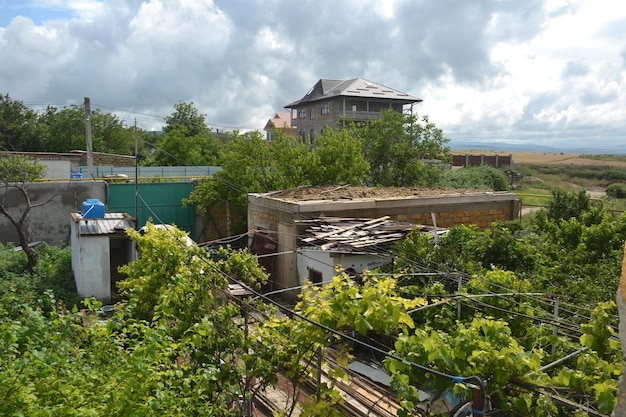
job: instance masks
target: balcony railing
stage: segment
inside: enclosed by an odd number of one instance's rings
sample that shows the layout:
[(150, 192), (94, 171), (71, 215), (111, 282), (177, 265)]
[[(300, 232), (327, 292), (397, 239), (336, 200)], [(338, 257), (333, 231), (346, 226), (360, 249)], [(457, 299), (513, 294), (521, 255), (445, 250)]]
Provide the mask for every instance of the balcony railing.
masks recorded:
[(335, 119), (339, 119), (343, 117), (356, 121), (371, 120), (380, 118), (380, 111), (336, 111), (335, 114)]
[[(350, 120), (357, 121), (364, 121), (376, 119), (380, 118), (381, 112), (377, 111), (338, 111), (334, 113), (334, 120), (339, 120), (343, 117)], [(292, 121), (292, 127), (298, 127), (301, 123), (307, 126), (312, 119), (298, 119), (294, 118)]]

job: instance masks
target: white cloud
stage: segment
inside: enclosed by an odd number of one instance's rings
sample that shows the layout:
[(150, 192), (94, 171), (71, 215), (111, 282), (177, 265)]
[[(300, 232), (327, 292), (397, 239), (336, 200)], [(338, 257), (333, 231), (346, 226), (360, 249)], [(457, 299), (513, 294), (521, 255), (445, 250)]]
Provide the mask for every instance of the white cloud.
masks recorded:
[(0, 66), (0, 91), (27, 103), (80, 103), (86, 95), (99, 104), (136, 111), (146, 128), (159, 127), (160, 119), (139, 114), (169, 115), (178, 101), (192, 101), (214, 126), (261, 129), (267, 119), (286, 104), (301, 97), (320, 78), (348, 78), (362, 76), (424, 99), (415, 109), (420, 114), (427, 114), (448, 136), (488, 140), (566, 140), (571, 143), (591, 135), (606, 142), (622, 140), (626, 127), (625, 93), (626, 9), (619, 0), (541, 0), (492, 2), (387, 0), (347, 0), (340, 2), (262, 0), (36, 0), (15, 8), (3, 8), (3, 13), (13, 15), (0, 30), (0, 60), (11, 64)]

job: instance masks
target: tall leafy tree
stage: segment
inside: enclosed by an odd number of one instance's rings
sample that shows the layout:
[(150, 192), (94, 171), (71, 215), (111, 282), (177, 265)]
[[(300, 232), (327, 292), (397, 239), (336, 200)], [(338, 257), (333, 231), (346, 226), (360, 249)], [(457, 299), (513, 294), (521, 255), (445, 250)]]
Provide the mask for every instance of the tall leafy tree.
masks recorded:
[(0, 147), (5, 150), (14, 151), (36, 151), (41, 150), (39, 142), (39, 137), (37, 125), (37, 113), (25, 106), (23, 102), (11, 99), (10, 94), (0, 95)]
[(219, 161), (219, 153), (224, 144), (212, 133), (208, 130), (189, 137), (187, 131), (184, 127), (176, 127), (163, 134), (158, 141), (157, 148), (143, 165), (170, 166), (190, 165), (205, 166), (218, 165)]
[(174, 106), (174, 112), (165, 118), (166, 125), (163, 128), (163, 132), (167, 133), (173, 130), (182, 130), (186, 136), (192, 137), (207, 132), (209, 129), (205, 121), (205, 116), (195, 107), (193, 102), (188, 102), (181, 101)]
[(232, 141), (228, 142), (220, 154), (221, 168), (214, 176), (206, 179), (197, 187), (193, 191), (186, 201), (206, 211), (217, 202), (226, 202), (241, 213), (245, 213), (247, 205), (247, 193), (254, 192), (264, 192), (279, 189), (278, 185), (283, 186), (280, 173), (273, 169), (272, 147), (267, 145), (260, 133), (254, 132), (249, 135), (237, 135)]
[(367, 165), (360, 150), (360, 140), (349, 131), (344, 132), (329, 132), (322, 135), (315, 147), (311, 148), (279, 133), (272, 144), (268, 144), (259, 132), (254, 132), (244, 135), (239, 135), (227, 144), (220, 154), (221, 170), (195, 188), (187, 201), (207, 211), (214, 203), (226, 201), (242, 213), (247, 211), (247, 194), (254, 192), (260, 193), (308, 185), (347, 184), (357, 184), (366, 175)]
[[(86, 133), (84, 108), (74, 105), (69, 107), (60, 109), (50, 106), (40, 116), (39, 120), (43, 127), (42, 149), (51, 152), (68, 152), (74, 150), (86, 150)], [(134, 149), (135, 134), (132, 128), (127, 128), (117, 116), (109, 113), (104, 113), (99, 110), (94, 110), (90, 117), (93, 148), (95, 152), (101, 152), (128, 155), (132, 153)]]
[(390, 110), (383, 110), (380, 118), (372, 121), (360, 131), (363, 141), (365, 157), (370, 165), (371, 175), (371, 180), (374, 185), (389, 186), (404, 186), (427, 185), (436, 179), (436, 173), (431, 166), (425, 165), (424, 161), (431, 159), (445, 160), (449, 158), (449, 149), (444, 145), (450, 140), (443, 136), (443, 131), (435, 126), (425, 115), (420, 121), (417, 116), (405, 114)]
[(369, 173), (369, 165), (363, 153), (361, 139), (356, 135), (357, 131), (353, 129), (336, 130), (324, 129), (322, 135), (316, 139), (314, 150), (311, 154), (310, 163), (306, 166), (308, 174), (308, 179), (311, 185), (322, 185), (345, 184), (356, 185), (364, 183)]

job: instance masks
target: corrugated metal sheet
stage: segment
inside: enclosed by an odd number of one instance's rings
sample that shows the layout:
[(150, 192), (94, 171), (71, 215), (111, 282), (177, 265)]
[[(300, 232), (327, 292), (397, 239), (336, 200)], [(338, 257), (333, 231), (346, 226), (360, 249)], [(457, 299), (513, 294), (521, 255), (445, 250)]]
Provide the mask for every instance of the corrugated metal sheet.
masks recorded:
[(124, 235), (126, 228), (134, 228), (134, 219), (125, 213), (105, 213), (105, 217), (96, 219), (92, 218), (83, 219), (81, 213), (75, 212), (71, 214), (73, 219), (78, 225), (78, 231), (80, 235), (106, 235), (117, 234)]
[(137, 224), (141, 227), (150, 219), (156, 224), (174, 224), (180, 229), (190, 233), (194, 232), (195, 206), (191, 205), (183, 207), (182, 200), (189, 196), (194, 187), (193, 183), (164, 183), (140, 183), (137, 188), (141, 198), (137, 199), (138, 213), (135, 213), (135, 183), (113, 183), (109, 185), (108, 190), (107, 209), (112, 212), (124, 212), (137, 218)]

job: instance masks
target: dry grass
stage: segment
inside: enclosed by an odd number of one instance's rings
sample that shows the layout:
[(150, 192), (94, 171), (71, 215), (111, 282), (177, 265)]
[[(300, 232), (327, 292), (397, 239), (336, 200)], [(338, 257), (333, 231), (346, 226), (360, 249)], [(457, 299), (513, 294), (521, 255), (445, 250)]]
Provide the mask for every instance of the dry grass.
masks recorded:
[(626, 161), (620, 160), (589, 158), (585, 157), (585, 155), (575, 154), (547, 153), (517, 152), (499, 152), (501, 153), (477, 150), (453, 150), (451, 154), (490, 155), (512, 155), (514, 164), (565, 164), (587, 166), (602, 166), (626, 168)]

